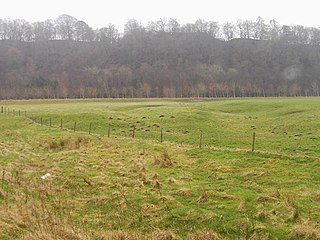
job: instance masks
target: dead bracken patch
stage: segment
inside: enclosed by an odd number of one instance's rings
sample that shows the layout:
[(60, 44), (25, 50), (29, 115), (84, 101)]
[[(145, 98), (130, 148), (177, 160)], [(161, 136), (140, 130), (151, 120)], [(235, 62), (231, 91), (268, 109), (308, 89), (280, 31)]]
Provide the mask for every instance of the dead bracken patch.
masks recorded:
[(164, 152), (159, 156), (154, 157), (154, 163), (155, 165), (159, 165), (161, 167), (169, 167), (173, 166), (174, 163), (173, 162), (167, 152), (166, 151)]
[(54, 139), (48, 140), (48, 148), (51, 149), (66, 149), (70, 150), (79, 149), (81, 145), (87, 143), (87, 139), (84, 138), (80, 136), (78, 136), (75, 140), (69, 139), (62, 139), (64, 138), (58, 139)]

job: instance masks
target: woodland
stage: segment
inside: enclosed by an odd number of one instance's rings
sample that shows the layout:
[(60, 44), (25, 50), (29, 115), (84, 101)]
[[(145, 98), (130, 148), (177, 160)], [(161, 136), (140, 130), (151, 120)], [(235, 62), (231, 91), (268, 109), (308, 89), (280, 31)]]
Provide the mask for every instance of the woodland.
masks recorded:
[(265, 97), (288, 96), (319, 96), (320, 70), (320, 28), (295, 25), (281, 25), (276, 20), (266, 21), (260, 17), (254, 21), (240, 20), (236, 23), (221, 23), (199, 19), (193, 23), (181, 24), (175, 19), (162, 19), (150, 22), (145, 27), (133, 18), (125, 24), (123, 34), (111, 24), (99, 29), (94, 29), (84, 22), (68, 15), (61, 15), (57, 19), (31, 23), (21, 19), (0, 19), (0, 99), (59, 98), (152, 98), (223, 97)]

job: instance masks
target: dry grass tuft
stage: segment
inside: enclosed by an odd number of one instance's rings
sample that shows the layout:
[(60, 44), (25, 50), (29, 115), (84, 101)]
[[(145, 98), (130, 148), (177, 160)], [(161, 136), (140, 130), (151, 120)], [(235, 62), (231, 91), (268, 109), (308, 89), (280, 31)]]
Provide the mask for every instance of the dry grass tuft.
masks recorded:
[(267, 217), (267, 212), (266, 214), (265, 210), (261, 209), (259, 211), (258, 209), (257, 215), (256, 215), (258, 219), (266, 219)]
[(156, 180), (160, 178), (160, 175), (157, 173), (155, 173), (152, 177), (153, 180)]
[(268, 218), (268, 214), (265, 209), (264, 206), (264, 204), (258, 204), (256, 207), (256, 218), (261, 219), (259, 220), (264, 220)]
[(139, 155), (142, 156), (146, 154), (144, 149), (143, 149), (139, 151)]
[(167, 201), (168, 201), (168, 197), (166, 196), (161, 195), (159, 199), (159, 201), (163, 203)]
[(160, 167), (164, 167), (164, 168), (173, 166), (174, 164), (174, 163), (171, 159), (167, 152), (166, 151), (164, 152), (159, 156), (154, 157), (154, 163), (155, 165), (159, 165)]
[(169, 184), (176, 184), (177, 182), (178, 181), (174, 178), (169, 178), (168, 181)]
[(138, 176), (139, 176), (139, 180), (142, 181), (143, 184), (148, 185), (152, 182), (149, 180), (144, 172), (140, 172)]
[(288, 220), (293, 222), (297, 222), (300, 218), (300, 215), (298, 206), (295, 200), (292, 196), (287, 196), (286, 201), (286, 202), (289, 207), (290, 214)]
[(159, 181), (155, 181), (153, 185), (154, 188), (157, 189), (161, 189), (162, 187), (160, 182)]
[(48, 227), (48, 226), (44, 227), (44, 229), (41, 229), (33, 232), (24, 237), (23, 238), (23, 239), (28, 240), (44, 240), (42, 239), (51, 240), (57, 240), (55, 239), (63, 240), (67, 240), (71, 239), (76, 240), (88, 240), (91, 238), (84, 233), (80, 233), (80, 231), (75, 230), (74, 227), (65, 225), (66, 224), (60, 225), (59, 224), (52, 226)]
[(197, 231), (193, 233), (188, 234), (186, 240), (217, 240), (221, 239), (218, 234), (217, 234), (211, 230), (204, 230), (200, 231)]
[(209, 197), (207, 192), (203, 192), (199, 197), (197, 200), (197, 203), (203, 203), (208, 202), (209, 198)]
[(215, 197), (222, 199), (236, 200), (234, 199), (238, 198), (236, 196), (224, 193), (218, 193), (220, 194), (215, 194)]
[(190, 196), (192, 194), (190, 189), (186, 188), (182, 188), (177, 192), (182, 196)]
[(300, 218), (300, 214), (298, 208), (292, 208), (292, 211), (291, 209), (290, 214), (288, 220), (293, 222), (297, 222)]
[(270, 195), (271, 197), (278, 198), (278, 200), (281, 196), (281, 195), (278, 189), (276, 189), (272, 191)]
[(3, 198), (5, 198), (5, 194), (0, 188), (0, 200)]
[(141, 162), (136, 162), (134, 167), (134, 171), (137, 172), (141, 172), (145, 173), (146, 172), (146, 168), (144, 164)]
[(314, 201), (320, 202), (320, 192), (319, 192), (317, 194), (316, 192), (314, 199), (316, 200)]
[(141, 235), (139, 233), (133, 232), (128, 233), (123, 231), (112, 231), (107, 233), (102, 236), (101, 240), (139, 240), (143, 239)]
[(159, 231), (161, 230), (154, 232), (152, 235), (150, 240), (178, 240), (178, 239), (171, 231), (167, 230)]
[(306, 223), (304, 224), (295, 225), (292, 230), (290, 234), (290, 237), (294, 237), (303, 240), (320, 240), (320, 227), (318, 226), (314, 226)]
[(237, 211), (241, 213), (244, 213), (245, 211), (245, 205), (244, 201), (241, 201), (237, 208)]
[(271, 174), (268, 172), (260, 171), (262, 172), (253, 171), (249, 171), (251, 172), (246, 172), (241, 176), (245, 179), (247, 179), (258, 178), (268, 176)]
[(259, 202), (264, 203), (262, 202), (275, 201), (277, 200), (277, 198), (267, 195), (259, 195), (258, 197), (257, 195), (256, 201)]

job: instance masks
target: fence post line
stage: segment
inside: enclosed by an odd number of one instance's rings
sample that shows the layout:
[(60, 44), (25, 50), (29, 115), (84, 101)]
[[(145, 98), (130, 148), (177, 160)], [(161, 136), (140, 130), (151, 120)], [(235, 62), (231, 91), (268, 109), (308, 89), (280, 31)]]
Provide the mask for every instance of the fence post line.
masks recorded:
[(43, 124), (42, 117), (41, 116), (40, 121), (41, 127)]
[(160, 132), (160, 141), (162, 144), (163, 140), (163, 129), (161, 127)]
[(256, 134), (257, 133), (253, 132), (252, 146), (252, 152), (254, 152), (255, 148), (255, 142)]
[(76, 130), (76, 126), (77, 122), (75, 120), (74, 125), (74, 129), (73, 129), (75, 133)]
[(200, 136), (199, 147), (201, 150), (202, 146), (202, 138), (203, 134), (201, 129), (200, 131)]
[(5, 112), (4, 111), (4, 107), (2, 105), (1, 109), (1, 113)]
[(132, 138), (135, 138), (135, 129), (136, 127), (134, 125), (132, 136)]
[(109, 123), (108, 130), (108, 135), (107, 133), (109, 139), (110, 135), (110, 125)]
[(61, 131), (63, 127), (63, 125), (62, 119), (61, 117), (60, 125)]

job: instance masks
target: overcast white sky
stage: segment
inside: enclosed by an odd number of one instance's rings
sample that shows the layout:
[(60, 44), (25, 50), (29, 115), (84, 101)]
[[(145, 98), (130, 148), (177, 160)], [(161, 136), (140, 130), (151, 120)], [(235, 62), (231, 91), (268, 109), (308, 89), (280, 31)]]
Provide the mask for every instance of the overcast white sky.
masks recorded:
[(109, 23), (113, 23), (122, 33), (124, 25), (128, 19), (134, 18), (144, 25), (150, 21), (154, 21), (163, 17), (170, 18), (176, 18), (181, 25), (187, 22), (193, 22), (198, 19), (213, 20), (220, 23), (229, 22), (235, 22), (240, 19), (255, 20), (259, 15), (268, 21), (272, 19), (276, 20), (281, 24), (298, 24), (313, 27), (320, 27), (320, 1), (312, 0), (297, 1), (293, 0), (218, 0), (161, 0), (157, 1), (147, 0), (87, 0), (89, 1), (78, 0), (1, 0), (0, 18), (20, 19), (24, 19), (31, 22), (36, 21), (41, 21), (47, 19), (53, 19), (62, 14), (67, 14), (86, 22), (93, 28), (97, 28), (105, 26)]

